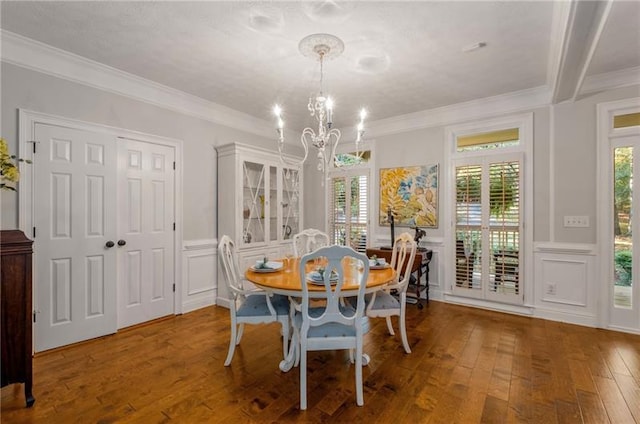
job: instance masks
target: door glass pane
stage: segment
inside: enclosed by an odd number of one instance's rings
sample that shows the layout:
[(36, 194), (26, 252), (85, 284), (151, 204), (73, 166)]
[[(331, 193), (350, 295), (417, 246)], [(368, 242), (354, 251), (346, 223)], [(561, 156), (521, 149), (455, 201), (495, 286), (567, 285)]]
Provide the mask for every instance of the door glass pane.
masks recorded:
[(349, 196), (350, 200), (350, 244), (353, 249), (362, 252), (366, 252), (367, 240), (367, 226), (368, 218), (367, 214), (368, 198), (368, 191), (367, 176), (362, 175), (351, 177), (349, 186), (350, 190)]
[(469, 288), (480, 290), (481, 286), (480, 263), (482, 214), (481, 209), (482, 177), (482, 167), (477, 165), (461, 166), (456, 168), (456, 269), (455, 282), (457, 287)]
[(282, 214), (283, 220), (282, 235), (282, 239), (286, 240), (291, 239), (293, 235), (299, 232), (299, 209), (298, 205), (299, 195), (299, 174), (297, 170), (286, 168), (284, 168), (282, 174)]
[(331, 179), (331, 190), (329, 202), (329, 210), (331, 215), (330, 230), (330, 236), (332, 244), (347, 245), (360, 252), (366, 252), (368, 232), (368, 175), (356, 175), (335, 177)]
[(277, 177), (278, 171), (276, 166), (269, 166), (269, 174), (268, 189), (265, 195), (265, 202), (263, 206), (265, 219), (268, 219), (267, 226), (268, 224), (269, 242), (277, 241), (279, 233), (278, 226), (278, 221), (277, 184), (278, 180)]
[(257, 163), (245, 161), (243, 165), (243, 226), (242, 243), (247, 244), (265, 241), (264, 210), (263, 206), (265, 193), (264, 187), (265, 179), (264, 165)]
[(519, 233), (520, 201), (520, 166), (518, 162), (512, 162), (490, 163), (489, 172), (490, 185), (489, 194), (490, 215), (489, 228), (491, 263), (489, 291), (519, 295), (520, 290), (519, 283)]
[(632, 308), (632, 257), (633, 250), (631, 218), (633, 214), (632, 210), (633, 180), (633, 147), (619, 147), (614, 150), (614, 239), (614, 306), (618, 308)]
[(337, 177), (331, 179), (331, 193), (329, 209), (332, 217), (331, 224), (330, 235), (332, 244), (345, 245), (346, 243), (346, 190), (345, 177)]

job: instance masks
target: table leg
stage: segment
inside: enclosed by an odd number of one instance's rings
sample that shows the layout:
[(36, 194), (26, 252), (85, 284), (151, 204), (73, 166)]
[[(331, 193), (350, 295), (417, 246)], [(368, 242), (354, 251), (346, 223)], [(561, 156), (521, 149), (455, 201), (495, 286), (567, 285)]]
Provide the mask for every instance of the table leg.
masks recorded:
[(299, 346), (298, 336), (296, 331), (294, 331), (292, 337), (290, 341), (289, 350), (286, 357), (280, 362), (279, 367), (282, 372), (286, 372), (290, 371), (294, 364)]

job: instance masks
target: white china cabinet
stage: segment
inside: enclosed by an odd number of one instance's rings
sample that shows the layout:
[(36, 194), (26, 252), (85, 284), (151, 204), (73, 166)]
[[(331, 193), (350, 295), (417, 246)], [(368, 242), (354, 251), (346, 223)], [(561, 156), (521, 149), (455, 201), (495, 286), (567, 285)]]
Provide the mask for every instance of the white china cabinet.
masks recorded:
[[(235, 242), (238, 254), (238, 262), (242, 273), (249, 266), (266, 256), (270, 259), (281, 258), (292, 251), (291, 237), (302, 229), (302, 192), (303, 182), (302, 168), (282, 163), (277, 153), (252, 146), (235, 143), (218, 147), (218, 238), (227, 233)], [(223, 275), (218, 273), (218, 304), (225, 304), (228, 300), (226, 286), (223, 280)]]

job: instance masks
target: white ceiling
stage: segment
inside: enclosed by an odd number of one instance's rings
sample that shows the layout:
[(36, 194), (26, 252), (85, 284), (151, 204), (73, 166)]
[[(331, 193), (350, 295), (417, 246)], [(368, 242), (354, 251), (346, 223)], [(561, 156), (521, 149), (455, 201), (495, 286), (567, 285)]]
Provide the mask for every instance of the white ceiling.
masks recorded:
[[(556, 102), (576, 97), (585, 77), (640, 67), (640, 1), (588, 2), (547, 1), (389, 2), (160, 2), (61, 2), (1, 1), (1, 28), (265, 120), (274, 121), (271, 111), (276, 102), (282, 106), (288, 128), (300, 128), (311, 123), (305, 108), (309, 95), (318, 90), (319, 64), (299, 54), (298, 41), (312, 33), (332, 33), (345, 41), (344, 55), (325, 63), (325, 91), (334, 97), (337, 127), (355, 124), (358, 110), (364, 106), (369, 112), (369, 120), (378, 120), (477, 99), (546, 86)], [(485, 47), (468, 53), (462, 50), (478, 42), (487, 43)]]

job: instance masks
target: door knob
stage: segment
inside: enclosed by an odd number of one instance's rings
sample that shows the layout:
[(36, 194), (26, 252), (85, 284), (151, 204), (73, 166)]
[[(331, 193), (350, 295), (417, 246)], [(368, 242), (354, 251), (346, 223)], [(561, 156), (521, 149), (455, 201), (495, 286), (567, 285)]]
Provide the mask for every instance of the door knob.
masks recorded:
[(107, 241), (105, 245), (107, 249), (108, 248), (112, 248), (115, 245), (113, 241), (109, 240), (110, 241)]
[(126, 245), (126, 241), (122, 239), (120, 239), (121, 240), (118, 240), (117, 244), (119, 245), (117, 246), (122, 246)]

